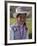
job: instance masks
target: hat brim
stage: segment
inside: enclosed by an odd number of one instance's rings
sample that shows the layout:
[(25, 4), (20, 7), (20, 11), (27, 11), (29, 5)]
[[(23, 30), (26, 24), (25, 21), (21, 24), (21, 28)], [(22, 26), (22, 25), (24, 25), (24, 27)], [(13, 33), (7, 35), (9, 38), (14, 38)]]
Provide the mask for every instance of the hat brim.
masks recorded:
[(17, 13), (13, 13), (13, 17), (16, 17), (19, 13), (22, 14), (26, 14), (24, 13), (28, 14), (25, 16), (27, 16), (31, 13), (29, 12), (19, 12)]

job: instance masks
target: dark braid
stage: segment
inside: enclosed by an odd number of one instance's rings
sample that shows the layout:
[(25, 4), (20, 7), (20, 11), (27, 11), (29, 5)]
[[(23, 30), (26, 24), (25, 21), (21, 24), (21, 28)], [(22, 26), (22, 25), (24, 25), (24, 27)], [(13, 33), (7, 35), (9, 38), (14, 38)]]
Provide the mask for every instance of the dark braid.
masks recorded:
[(24, 23), (24, 25), (26, 28), (24, 29), (28, 30), (26, 23)]

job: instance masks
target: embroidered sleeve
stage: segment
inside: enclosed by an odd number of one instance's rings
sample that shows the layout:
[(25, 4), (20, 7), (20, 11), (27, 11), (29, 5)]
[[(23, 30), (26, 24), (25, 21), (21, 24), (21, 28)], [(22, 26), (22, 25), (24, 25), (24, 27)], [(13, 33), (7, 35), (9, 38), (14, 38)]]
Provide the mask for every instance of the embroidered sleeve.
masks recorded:
[(13, 40), (14, 38), (14, 32), (12, 28), (13, 26), (11, 24), (10, 29), (10, 40)]

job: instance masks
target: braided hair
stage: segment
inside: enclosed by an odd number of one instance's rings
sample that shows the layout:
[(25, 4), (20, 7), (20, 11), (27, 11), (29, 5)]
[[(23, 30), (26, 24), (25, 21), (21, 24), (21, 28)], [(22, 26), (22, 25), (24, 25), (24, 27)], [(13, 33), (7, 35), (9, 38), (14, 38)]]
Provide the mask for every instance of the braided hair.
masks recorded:
[(26, 23), (24, 23), (25, 29), (28, 30)]

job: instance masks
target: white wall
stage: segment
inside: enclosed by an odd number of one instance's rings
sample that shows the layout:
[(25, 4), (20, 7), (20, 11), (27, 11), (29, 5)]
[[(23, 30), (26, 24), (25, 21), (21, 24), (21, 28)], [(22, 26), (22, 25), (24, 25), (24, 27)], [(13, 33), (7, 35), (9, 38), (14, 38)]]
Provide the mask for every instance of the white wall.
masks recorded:
[[(4, 17), (5, 17), (5, 11), (4, 10), (6, 9), (4, 7), (5, 4), (4, 4), (5, 3), (4, 0), (0, 0), (0, 46), (4, 46), (4, 41), (5, 39), (4, 39), (4, 33), (6, 32), (4, 31)], [(13, 46), (37, 46), (37, 43), (36, 44), (13, 45)], [(22, 1), (33, 1), (37, 3), (37, 0), (22, 0)], [(36, 39), (37, 39), (37, 31), (36, 31)], [(36, 16), (36, 21), (37, 21), (37, 16)], [(9, 0), (9, 1), (12, 1), (12, 0)], [(8, 1), (8, 0), (5, 1)], [(18, 0), (21, 1), (21, 0)], [(12, 46), (10, 45), (10, 46)], [(14, 1), (14, 0), (13, 0)], [(37, 7), (37, 6), (36, 6)], [(37, 12), (37, 11), (36, 12)], [(37, 22), (36, 22), (37, 23)], [(37, 25), (37, 24), (36, 24)], [(8, 45), (9, 46), (9, 45)]]

